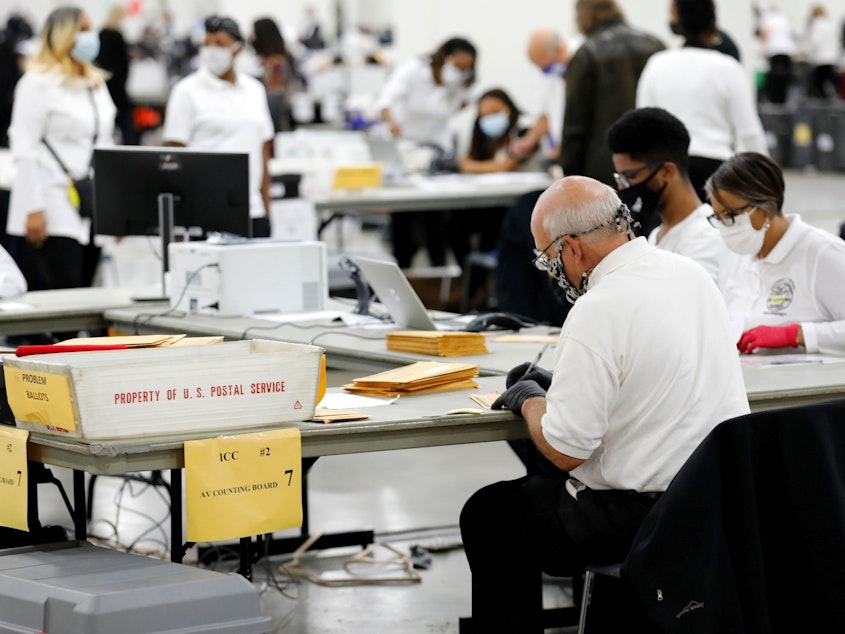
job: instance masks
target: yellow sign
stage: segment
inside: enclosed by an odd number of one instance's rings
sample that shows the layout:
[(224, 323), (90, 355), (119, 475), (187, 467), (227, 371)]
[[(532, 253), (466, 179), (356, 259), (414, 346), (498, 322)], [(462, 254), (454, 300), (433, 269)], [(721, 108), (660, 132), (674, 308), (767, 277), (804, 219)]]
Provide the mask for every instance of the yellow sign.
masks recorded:
[(793, 140), (796, 145), (803, 146), (809, 146), (812, 142), (812, 129), (807, 123), (796, 123), (793, 129)]
[(341, 167), (336, 169), (332, 186), (332, 189), (356, 189), (375, 188), (381, 186), (382, 174), (382, 166), (379, 164), (353, 167)]
[(225, 540), (269, 533), (302, 525), (302, 504), (301, 443), (299, 429), (293, 428), (258, 433), (190, 441), (184, 442), (184, 453), (186, 478), (187, 541), (198, 542)]
[(69, 382), (65, 376), (4, 366), (4, 370), (8, 401), (13, 413), (18, 420), (41, 424), (55, 429), (75, 431), (77, 427), (72, 404)]
[(3, 456), (0, 460), (0, 525), (28, 532), (28, 480), (27, 457), (27, 442), (29, 433), (25, 430), (18, 429), (8, 426), (0, 425), (0, 452)]

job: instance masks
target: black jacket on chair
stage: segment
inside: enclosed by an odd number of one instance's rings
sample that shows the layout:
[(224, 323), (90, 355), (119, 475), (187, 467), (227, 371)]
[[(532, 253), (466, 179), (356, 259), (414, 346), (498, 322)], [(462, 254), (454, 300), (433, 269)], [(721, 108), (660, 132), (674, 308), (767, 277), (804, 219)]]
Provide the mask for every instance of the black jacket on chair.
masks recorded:
[(756, 413), (727, 421), (716, 427), (690, 457), (645, 520), (622, 567), (622, 575), (633, 588), (653, 622), (664, 632), (728, 632), (732, 634), (807, 631), (808, 623), (821, 623), (813, 632), (842, 632), (845, 628), (845, 398), (817, 404)]

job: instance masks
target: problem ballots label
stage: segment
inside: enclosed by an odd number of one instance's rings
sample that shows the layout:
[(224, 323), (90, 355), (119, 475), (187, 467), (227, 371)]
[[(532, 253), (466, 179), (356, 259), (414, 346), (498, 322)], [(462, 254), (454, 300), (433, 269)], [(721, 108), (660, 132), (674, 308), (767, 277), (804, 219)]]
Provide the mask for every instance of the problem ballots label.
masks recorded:
[(77, 423), (75, 419), (69, 382), (65, 376), (4, 366), (8, 402), (17, 419), (44, 425), (54, 431), (77, 431)]

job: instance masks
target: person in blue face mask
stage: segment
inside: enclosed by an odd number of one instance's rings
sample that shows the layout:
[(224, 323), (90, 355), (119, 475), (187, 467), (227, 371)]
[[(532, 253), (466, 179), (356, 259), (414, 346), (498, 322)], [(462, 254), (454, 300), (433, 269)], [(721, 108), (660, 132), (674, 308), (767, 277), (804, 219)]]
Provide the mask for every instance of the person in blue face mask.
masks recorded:
[[(477, 105), (477, 115), (473, 128), (469, 151), (459, 162), (460, 171), (464, 173), (481, 173), (514, 171), (518, 169), (530, 169), (532, 165), (524, 165), (531, 152), (524, 156), (516, 156), (510, 149), (512, 142), (525, 134), (527, 126), (520, 126), (521, 113), (511, 97), (503, 89), (495, 88), (482, 93)], [(536, 143), (532, 151), (537, 149)], [(533, 165), (534, 170), (539, 166)]]
[(9, 251), (25, 276), (30, 291), (88, 286), (93, 278), (99, 256), (98, 249), (86, 247), (91, 243), (92, 177), (91, 165), (94, 147), (112, 145), (116, 110), (106, 86), (103, 72), (92, 64), (99, 52), (100, 41), (87, 15), (77, 7), (60, 7), (50, 13), (42, 31), (41, 44), (16, 87), (9, 135), (12, 154), (17, 169), (12, 188), (6, 228), (9, 239)]
[(517, 156), (527, 156), (540, 144), (549, 160), (556, 158), (559, 152), (559, 144), (562, 130), (563, 96), (564, 89), (563, 82), (572, 51), (560, 35), (551, 30), (543, 29), (532, 32), (527, 49), (528, 58), (543, 74), (543, 82), (537, 118), (531, 128), (521, 137), (512, 143), (511, 152)]
[[(510, 149), (512, 143), (527, 131), (528, 126), (519, 109), (507, 92), (498, 87), (484, 92), (477, 102), (477, 113), (467, 154), (458, 161), (461, 173), (485, 173), (519, 171), (538, 171), (540, 157), (536, 145), (528, 156), (516, 156)], [(495, 249), (500, 227), (506, 208), (496, 207), (492, 208), (454, 211), (447, 223), (447, 239), (458, 263), (463, 264), (470, 251), (490, 252)], [(485, 301), (477, 293), (484, 285), (486, 277), (475, 267), (470, 285), (470, 294), (476, 297), (474, 303)]]

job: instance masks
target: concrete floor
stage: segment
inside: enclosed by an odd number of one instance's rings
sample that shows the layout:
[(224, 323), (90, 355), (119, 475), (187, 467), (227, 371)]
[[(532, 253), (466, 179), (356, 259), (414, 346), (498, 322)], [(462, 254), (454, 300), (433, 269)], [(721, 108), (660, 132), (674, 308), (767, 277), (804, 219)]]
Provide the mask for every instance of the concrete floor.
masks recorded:
[[(401, 585), (326, 587), (282, 577), (277, 568), (287, 557), (277, 555), (255, 569), (256, 582), (261, 589), (263, 610), (274, 619), (274, 631), (289, 634), (349, 634), (354, 632), (429, 633), (458, 633), (458, 617), (470, 615), (470, 577), (464, 554), (459, 548), (458, 515), (465, 500), (478, 488), (493, 481), (518, 477), (523, 473), (521, 466), (504, 442), (322, 458), (310, 474), (311, 530), (330, 532), (374, 528), (377, 539), (407, 550), (413, 543), (442, 548), (444, 552), (434, 553), (431, 568), (422, 572), (422, 583)], [(165, 552), (168, 548), (167, 506), (159, 489), (112, 478), (100, 478), (96, 485), (91, 533), (124, 544), (134, 543), (144, 551)], [(845, 216), (845, 174), (788, 173), (785, 212), (799, 212), (806, 221), (837, 234)], [(72, 526), (54, 486), (42, 485), (41, 515), (43, 523)], [(340, 570), (343, 558), (355, 550), (320, 552), (303, 561), (320, 569)], [(571, 605), (571, 588), (557, 581), (546, 582), (546, 606)], [(385, 250), (385, 246), (374, 232), (353, 234), (356, 250)], [(53, 471), (69, 486), (69, 473), (61, 468)], [(335, 374), (331, 380), (338, 385), (349, 377)], [(520, 546), (502, 543), (502, 553)]]

